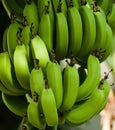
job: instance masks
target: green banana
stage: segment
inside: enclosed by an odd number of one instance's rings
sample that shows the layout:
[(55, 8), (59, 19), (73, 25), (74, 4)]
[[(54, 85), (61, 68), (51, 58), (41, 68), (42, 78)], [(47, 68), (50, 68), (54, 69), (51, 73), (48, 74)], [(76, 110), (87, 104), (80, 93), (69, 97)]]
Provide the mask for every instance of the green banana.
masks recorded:
[(14, 54), (14, 59), (13, 57), (14, 61), (14, 67), (16, 75), (16, 77), (18, 81), (22, 87), (23, 88), (29, 90), (30, 90), (30, 80), (29, 82), (30, 78), (30, 75), (28, 61), (26, 48), (24, 44), (18, 44), (15, 49)]
[(60, 10), (60, 11), (56, 13), (56, 19), (55, 23), (56, 21), (55, 26), (55, 34), (56, 32), (55, 37), (56, 40), (55, 41), (55, 49), (56, 57), (59, 61), (60, 60), (64, 59), (67, 55), (69, 40), (69, 34), (67, 21), (65, 16), (63, 12)]
[(8, 28), (7, 37), (7, 43), (9, 55), (12, 61), (13, 61), (14, 50), (15, 50), (17, 43), (18, 45), (17, 38), (17, 33), (20, 32), (19, 25), (17, 22), (13, 22), (15, 23), (11, 23)]
[(28, 45), (30, 44), (31, 36), (31, 31), (32, 25), (28, 25), (27, 22), (26, 17), (24, 20), (24, 24), (25, 24), (23, 28), (21, 33), (22, 39), (23, 44)]
[(113, 36), (112, 31), (110, 26), (106, 23), (106, 40), (105, 44), (102, 48), (102, 51), (106, 51), (105, 52), (101, 54), (101, 58), (102, 57), (100, 61), (102, 62), (107, 59), (110, 54), (112, 51), (114, 45), (113, 40)]
[[(95, 19), (93, 13), (89, 7), (88, 8), (87, 4), (85, 5), (81, 5), (79, 10), (80, 12), (81, 17), (82, 19), (83, 31), (83, 35), (81, 48), (79, 52), (78, 53), (77, 59), (78, 61), (80, 60), (82, 62), (86, 62), (87, 60), (87, 58), (90, 53), (95, 41), (96, 33), (96, 24)], [(86, 47), (87, 45), (87, 49)]]
[[(109, 10), (111, 7), (113, 3), (113, 0), (102, 0), (100, 4), (99, 5), (103, 10), (107, 16), (107, 13), (108, 15)], [(98, 5), (98, 2), (97, 3)]]
[(98, 85), (100, 81), (100, 63), (97, 57), (93, 56), (94, 55), (89, 55), (87, 63), (87, 69), (88, 73), (86, 78), (82, 84), (80, 85), (78, 94), (77, 98), (77, 102), (82, 100), (86, 98), (90, 95), (91, 95), (91, 94), (95, 89)]
[(26, 25), (25, 25), (22, 30), (21, 34), (22, 38), (22, 43), (25, 45), (27, 53), (28, 62), (30, 70), (33, 68), (32, 63), (32, 58), (30, 48), (31, 34), (31, 30), (32, 26)]
[(48, 88), (50, 87), (46, 85), (46, 86), (45, 90), (44, 88), (41, 96), (41, 102), (43, 110), (43, 112), (46, 122), (48, 126), (54, 126), (58, 124), (58, 116), (56, 104), (55, 98), (53, 92), (51, 88)]
[(0, 53), (0, 63), (1, 61), (0, 68), (0, 79), (4, 86), (10, 91), (17, 94), (17, 96), (20, 95), (25, 95), (23, 94), (27, 93), (27, 91), (23, 89), (22, 88), (18, 82), (16, 78), (16, 77), (13, 66), (11, 63), (10, 58), (8, 52), (2, 52), (4, 53)]
[(59, 108), (61, 106), (63, 98), (63, 88), (62, 75), (60, 65), (56, 62), (51, 61), (49, 62), (48, 63), (46, 67), (46, 75), (48, 82), (48, 83), (52, 90), (54, 94), (56, 102), (57, 108)]
[(11, 14), (13, 10), (14, 11), (16, 16), (17, 16), (17, 20), (20, 21), (22, 21), (22, 16), (23, 8), (20, 7), (15, 0), (3, 0), (1, 1), (3, 6), (7, 13), (9, 18), (11, 18)]
[(28, 102), (27, 101), (22, 98), (24, 97), (18, 96), (14, 96), (16, 97), (8, 95), (4, 93), (2, 93), (2, 99), (7, 108), (16, 115), (19, 116), (23, 117), (25, 114), (27, 110), (28, 104)]
[(70, 3), (68, 3), (67, 16), (68, 16), (67, 18), (68, 22), (69, 34), (69, 48), (68, 46), (69, 55), (72, 55), (77, 56), (77, 54), (79, 51), (81, 47), (82, 41), (82, 24), (81, 17), (79, 11), (74, 5), (73, 1), (70, 0)]
[(47, 3), (49, 4), (45, 6), (44, 11), (42, 14), (40, 21), (38, 33), (39, 36), (41, 37), (45, 44), (49, 53), (53, 50), (53, 31), (52, 26), (53, 24), (50, 17), (50, 11), (49, 13), (50, 9), (51, 3)]
[(8, 51), (7, 42), (7, 36), (8, 28), (7, 26), (3, 34), (3, 51)]
[[(38, 0), (38, 13), (40, 20), (41, 18), (44, 13), (44, 9), (48, 4), (49, 2), (49, 12), (50, 18), (52, 25), (53, 26), (54, 26), (54, 15), (52, 1), (50, 0)], [(52, 28), (53, 31), (53, 27)]]
[(20, 7), (15, 0), (7, 0), (7, 1), (9, 5), (12, 9), (12, 11), (13, 9), (16, 14), (20, 14), (21, 17), (23, 10), (24, 9)]
[(97, 89), (97, 87), (93, 93), (90, 98), (81, 104), (77, 106), (74, 106), (73, 109), (66, 113), (65, 116), (66, 121), (71, 123), (72, 124), (78, 125), (82, 124), (92, 118), (99, 110), (101, 106), (102, 105), (105, 98), (104, 94), (104, 90), (102, 89)]
[(39, 98), (37, 102), (36, 102), (32, 100), (29, 104), (27, 110), (28, 121), (35, 127), (39, 129), (44, 129), (46, 124), (42, 118), (40, 113), (39, 106)]
[(42, 92), (45, 87), (44, 74), (42, 69), (39, 65), (39, 63), (36, 63), (37, 62), (36, 58), (34, 62), (35, 62), (35, 67), (32, 69), (30, 76), (30, 88), (33, 99), (36, 93), (39, 95), (37, 96), (41, 96)]
[(0, 91), (8, 95), (15, 96), (17, 96), (17, 94), (9, 90), (5, 87), (1, 81), (0, 82)]
[(64, 68), (63, 73), (63, 86), (64, 90), (63, 95), (63, 101), (60, 109), (62, 110), (60, 111), (66, 111), (72, 108), (72, 107), (76, 101), (79, 90), (79, 76), (78, 71), (75, 65), (72, 65), (72, 66), (69, 64)]
[(114, 18), (115, 14), (115, 2), (114, 4), (113, 2), (112, 7), (110, 11), (110, 13), (108, 13), (107, 17), (107, 21), (110, 26), (112, 26), (115, 22), (115, 16)]
[(49, 55), (47, 49), (43, 40), (37, 35), (32, 39), (31, 38), (30, 49), (31, 47), (32, 57), (34, 59), (38, 59), (39, 61), (39, 65), (44, 69), (49, 61), (50, 59), (49, 60)]
[(95, 12), (94, 13), (96, 24), (96, 30), (97, 34), (96, 32), (96, 37), (94, 45), (92, 48), (92, 51), (97, 50), (95, 49), (101, 48), (105, 45), (106, 41), (106, 21), (101, 12), (99, 11)]
[(29, 25), (31, 25), (33, 23), (34, 28), (33, 29), (35, 33), (37, 33), (39, 25), (39, 20), (37, 6), (34, 1), (29, 0), (26, 4), (23, 10), (23, 16), (26, 17), (28, 24)]
[(108, 81), (106, 80), (104, 80), (102, 84), (99, 85), (101, 86), (98, 86), (99, 89), (103, 89), (104, 93), (104, 98), (105, 96), (103, 103), (97, 113), (97, 114), (101, 113), (99, 112), (102, 111), (105, 107), (108, 101), (108, 97), (110, 90), (111, 87)]
[(66, 18), (67, 16), (67, 9), (66, 0), (52, 0), (52, 4), (54, 8), (54, 11), (55, 15), (58, 11), (59, 9), (60, 11), (60, 4), (61, 6), (61, 11), (65, 16)]

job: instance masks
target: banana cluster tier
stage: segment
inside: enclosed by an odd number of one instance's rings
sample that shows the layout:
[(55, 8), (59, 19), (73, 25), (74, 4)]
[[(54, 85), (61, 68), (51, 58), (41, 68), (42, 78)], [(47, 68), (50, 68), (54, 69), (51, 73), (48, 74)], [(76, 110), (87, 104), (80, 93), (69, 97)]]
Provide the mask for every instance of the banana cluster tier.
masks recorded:
[(2, 99), (7, 108), (15, 114), (23, 118), (22, 127), (21, 129), (28, 129), (33, 127), (44, 130), (48, 126), (54, 127), (60, 124), (69, 123), (74, 125), (78, 125), (82, 124), (90, 119), (94, 116), (100, 113), (100, 112), (106, 105), (111, 85), (107, 80), (112, 68), (109, 72), (105, 72), (105, 76), (101, 77), (101, 70), (100, 66), (102, 62), (106, 60), (112, 52), (114, 44), (113, 39), (113, 32), (115, 29), (115, 3), (111, 0), (45, 0), (22, 0), (18, 1), (14, 0), (1, 0), (4, 8), (11, 22), (6, 28), (3, 35), (2, 50), (0, 54), (0, 90), (2, 93)]

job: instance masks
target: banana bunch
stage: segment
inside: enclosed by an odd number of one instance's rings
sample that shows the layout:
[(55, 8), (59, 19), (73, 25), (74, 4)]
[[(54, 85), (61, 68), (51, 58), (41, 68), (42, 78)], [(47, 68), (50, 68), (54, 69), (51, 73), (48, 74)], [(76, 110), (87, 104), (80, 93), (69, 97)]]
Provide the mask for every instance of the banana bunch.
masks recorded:
[[(58, 124), (62, 124), (66, 122), (76, 125), (80, 125), (90, 119), (101, 111), (105, 107), (110, 89), (110, 85), (107, 80), (109, 73), (106, 73), (102, 79), (101, 74), (100, 64), (108, 58), (114, 46), (113, 39), (113, 31), (115, 26), (114, 21), (115, 6), (112, 0), (103, 0), (99, 1), (87, 0), (22, 0), (18, 1), (14, 0), (1, 0), (2, 3), (11, 21), (4, 31), (3, 37), (2, 48), (3, 51), (0, 54), (0, 90), (2, 94), (2, 99), (7, 108), (15, 114), (24, 118), (25, 114), (29, 123), (25, 123), (22, 127), (29, 129), (33, 127), (44, 130), (48, 127), (53, 127), (57, 128)], [(61, 61), (65, 60), (65, 65), (62, 70)]]

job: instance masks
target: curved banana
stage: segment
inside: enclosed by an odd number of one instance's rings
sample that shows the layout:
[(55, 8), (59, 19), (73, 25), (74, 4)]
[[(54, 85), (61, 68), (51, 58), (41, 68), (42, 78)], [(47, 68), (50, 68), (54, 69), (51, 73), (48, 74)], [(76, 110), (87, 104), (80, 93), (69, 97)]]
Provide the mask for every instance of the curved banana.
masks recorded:
[(46, 67), (46, 75), (48, 82), (48, 83), (52, 90), (54, 94), (56, 102), (57, 108), (59, 108), (61, 106), (63, 98), (63, 88), (62, 75), (60, 66), (57, 62), (53, 62), (52, 61), (48, 62), (48, 63)]
[(16, 115), (19, 116), (23, 117), (25, 114), (27, 110), (28, 106), (28, 102), (24, 99), (22, 98), (24, 97), (18, 96), (14, 96), (16, 97), (8, 95), (4, 93), (2, 93), (2, 99), (7, 108)]
[(3, 6), (7, 13), (9, 18), (11, 18), (11, 14), (13, 10), (14, 11), (16, 16), (17, 16), (17, 20), (20, 21), (22, 21), (22, 16), (23, 8), (20, 7), (22, 6), (19, 6), (15, 0), (3, 0), (1, 1)]
[(78, 125), (82, 124), (90, 119), (94, 116), (95, 116), (97, 112), (100, 108), (103, 103), (103, 102), (105, 98), (103, 89), (97, 89), (97, 87), (89, 99), (77, 106), (74, 106), (72, 110), (66, 113), (68, 114), (65, 114), (65, 117), (66, 121), (76, 125)]
[(59, 9), (60, 11), (60, 4), (61, 6), (61, 11), (65, 16), (66, 18), (67, 16), (67, 9), (66, 0), (52, 0), (52, 4), (54, 8), (54, 11), (55, 15), (58, 11)]
[(47, 49), (43, 40), (37, 35), (32, 39), (31, 40), (30, 46), (33, 59), (38, 59), (39, 61), (39, 65), (44, 69), (49, 61), (50, 59), (49, 60), (49, 55)]
[(109, 26), (110, 25), (106, 23), (106, 40), (105, 44), (102, 48), (102, 51), (105, 51), (101, 54), (100, 54), (102, 58), (101, 58), (100, 62), (102, 62), (106, 60), (112, 51), (114, 46), (113, 40), (113, 36), (111, 27)]
[[(44, 13), (44, 9), (49, 3), (49, 9), (50, 21), (51, 19), (52, 26), (54, 26), (54, 14), (53, 9), (52, 0), (38, 0), (38, 13), (40, 20), (41, 18)], [(53, 27), (52, 28), (53, 31)]]
[(90, 94), (91, 96), (91, 94), (95, 89), (98, 85), (100, 81), (100, 63), (97, 57), (93, 56), (94, 55), (89, 55), (87, 63), (87, 67), (88, 73), (86, 78), (84, 82), (80, 85), (78, 94), (77, 98), (77, 102), (82, 100), (89, 96)]
[(60, 111), (66, 111), (72, 108), (72, 107), (76, 101), (79, 90), (79, 76), (78, 71), (75, 65), (71, 66), (72, 65), (68, 65), (64, 68), (63, 75), (63, 86), (64, 90), (63, 93), (63, 101), (60, 109), (62, 110)]
[(22, 38), (21, 36), (22, 40), (22, 43), (25, 45), (27, 53), (28, 62), (30, 70), (31, 70), (32, 66), (33, 68), (32, 63), (32, 58), (30, 48), (31, 34), (31, 30), (32, 26), (26, 25), (25, 25), (22, 30), (21, 34)]
[(30, 74), (28, 62), (27, 53), (26, 48), (24, 44), (20, 44), (22, 45), (17, 45), (14, 52), (14, 67), (16, 75), (16, 77), (18, 81), (22, 87), (23, 88), (29, 90), (30, 90)]
[[(107, 16), (107, 13), (108, 15), (109, 10), (111, 7), (113, 3), (113, 0), (102, 0), (100, 4), (99, 5), (103, 10)], [(98, 2), (97, 3), (98, 5)]]
[(10, 91), (17, 94), (17, 96), (20, 95), (25, 95), (23, 94), (27, 93), (27, 91), (23, 89), (22, 88), (18, 82), (16, 78), (16, 77), (13, 66), (11, 63), (10, 58), (8, 52), (2, 52), (4, 53), (0, 53), (0, 64), (1, 62), (0, 67), (0, 79), (4, 86)]
[(69, 40), (69, 34), (67, 22), (66, 18), (63, 12), (57, 12), (56, 15), (55, 32), (56, 30), (55, 34), (56, 32), (55, 37), (56, 41), (55, 42), (55, 49), (56, 57), (59, 61), (60, 60), (64, 59), (67, 55)]
[(31, 25), (33, 23), (34, 28), (33, 29), (35, 33), (37, 33), (39, 25), (39, 20), (37, 6), (34, 1), (29, 0), (26, 4), (23, 10), (23, 16), (26, 17), (28, 24), (29, 25)]
[(96, 37), (94, 45), (92, 48), (92, 51), (94, 51), (99, 48), (101, 48), (105, 45), (106, 41), (106, 20), (103, 16), (103, 14), (99, 11), (95, 12), (94, 13), (96, 24)]
[(23, 7), (22, 9), (20, 5), (19, 7), (19, 4), (14, 0), (7, 0), (8, 4), (12, 9), (12, 11), (13, 9), (15, 13), (20, 15), (21, 16), (23, 11)]
[(43, 112), (46, 122), (48, 126), (54, 126), (58, 124), (58, 116), (56, 103), (55, 98), (53, 92), (51, 88), (48, 88), (47, 84), (45, 90), (44, 88), (41, 96), (41, 102), (43, 110)]
[(35, 61), (35, 67), (32, 69), (30, 76), (30, 88), (33, 99), (35, 95), (36, 97), (36, 92), (40, 97), (42, 93), (42, 92), (45, 87), (44, 74), (42, 68), (37, 64), (39, 63), (36, 63), (38, 61)]
[(101, 113), (99, 112), (102, 111), (105, 107), (108, 101), (108, 97), (110, 90), (111, 87), (108, 81), (106, 80), (104, 80), (102, 85), (101, 83), (100, 86), (98, 86), (99, 89), (103, 89), (104, 93), (104, 98), (105, 96), (103, 103), (99, 109), (97, 113), (97, 114)]
[(8, 28), (7, 26), (3, 34), (3, 51), (8, 51), (7, 40), (7, 35), (8, 29), (9, 25)]
[(17, 33), (20, 32), (19, 25), (17, 22), (13, 22), (15, 23), (11, 23), (8, 28), (7, 37), (7, 43), (9, 55), (12, 61), (13, 61), (13, 59), (14, 51), (18, 43), (17, 41), (18, 37), (17, 39)]
[(0, 82), (0, 91), (8, 95), (15, 96), (19, 96), (17, 94), (9, 90), (5, 87), (1, 81)]
[(32, 100), (29, 104), (27, 110), (28, 121), (35, 127), (39, 129), (44, 129), (46, 124), (42, 118), (41, 115), (39, 108), (39, 101), (36, 102)]
[(111, 9), (109, 14), (108, 12), (107, 19), (108, 23), (111, 27), (115, 22), (115, 16), (114, 18), (115, 14), (115, 2), (114, 4), (113, 2), (112, 7)]
[(74, 3), (70, 2), (69, 4), (68, 2), (67, 16), (68, 16), (67, 18), (68, 22), (69, 38), (69, 48), (68, 46), (69, 55), (72, 55), (77, 56), (77, 54), (79, 51), (81, 47), (82, 41), (82, 22), (81, 17), (79, 11), (74, 5)]
[[(90, 53), (95, 41), (96, 33), (96, 24), (95, 19), (93, 13), (89, 7), (88, 8), (87, 4), (85, 5), (81, 5), (79, 11), (80, 11), (81, 19), (82, 17), (83, 31), (83, 35), (81, 48), (79, 52), (78, 53), (77, 60), (79, 60), (83, 62), (86, 62), (87, 60), (87, 58)], [(87, 45), (87, 49), (86, 47)]]
[(44, 10), (45, 10), (42, 15), (40, 21), (38, 33), (39, 36), (41, 37), (45, 44), (49, 53), (53, 50), (53, 29), (52, 28), (53, 24), (50, 17), (50, 11), (49, 13), (50, 9), (50, 3), (47, 3), (49, 4), (45, 6)]

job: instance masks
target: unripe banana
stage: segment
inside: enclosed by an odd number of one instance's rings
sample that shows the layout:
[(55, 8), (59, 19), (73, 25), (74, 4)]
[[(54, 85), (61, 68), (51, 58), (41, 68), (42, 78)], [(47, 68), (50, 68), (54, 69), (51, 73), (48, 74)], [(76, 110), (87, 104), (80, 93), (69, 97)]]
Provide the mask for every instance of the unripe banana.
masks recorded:
[(41, 97), (41, 102), (43, 110), (44, 115), (46, 120), (47, 125), (50, 126), (54, 126), (58, 124), (58, 116), (56, 103), (55, 98), (53, 92), (51, 88), (47, 88), (43, 89), (43, 91)]
[[(114, 43), (113, 43), (113, 34), (112, 34), (112, 30), (111, 27), (109, 26), (109, 24), (106, 23), (106, 42), (105, 42), (105, 45), (102, 47), (102, 51), (104, 53), (100, 54), (102, 58), (100, 60), (101, 63), (102, 61), (106, 60), (112, 51), (114, 46)], [(103, 51), (104, 51), (104, 52)]]
[(96, 32), (96, 37), (94, 45), (92, 49), (93, 50), (97, 50), (95, 49), (101, 48), (105, 45), (106, 41), (106, 19), (105, 19), (100, 11), (96, 11), (98, 12), (94, 12), (95, 19), (96, 23), (96, 30), (97, 34)]
[[(108, 15), (109, 10), (111, 7), (113, 3), (113, 0), (102, 0), (100, 4), (99, 5), (103, 10), (107, 16), (107, 13)], [(98, 4), (98, 3), (97, 2), (97, 4)]]
[(82, 41), (82, 23), (80, 14), (78, 10), (74, 5), (74, 3), (70, 2), (69, 4), (68, 2), (67, 16), (68, 16), (67, 18), (68, 22), (69, 36), (69, 48), (68, 46), (69, 55), (72, 55), (77, 56), (77, 54), (79, 51), (81, 47)]
[(28, 61), (26, 48), (24, 44), (20, 44), (22, 45), (17, 45), (14, 52), (14, 67), (17, 79), (20, 84), (24, 89), (28, 89), (29, 91), (30, 87), (30, 82), (29, 84), (30, 80), (29, 82), (30, 78), (30, 75)]
[(60, 111), (66, 111), (72, 108), (72, 107), (76, 101), (79, 90), (79, 76), (78, 71), (75, 65), (68, 65), (64, 68), (63, 73), (63, 86), (64, 90), (63, 95), (63, 101), (60, 109), (62, 110)]
[(8, 28), (7, 37), (7, 43), (9, 55), (12, 61), (13, 61), (14, 50), (15, 50), (17, 43), (18, 45), (17, 40), (17, 33), (20, 32), (19, 28), (19, 24), (16, 22), (12, 23), (11, 23)]
[(74, 106), (72, 110), (68, 112), (66, 113), (68, 114), (65, 114), (66, 121), (72, 124), (78, 125), (82, 124), (90, 119), (94, 116), (95, 116), (97, 112), (100, 108), (105, 98), (103, 89), (97, 89), (97, 87), (93, 93), (90, 98), (81, 104), (77, 106)]
[(108, 101), (108, 97), (110, 90), (111, 87), (108, 81), (106, 80), (104, 80), (103, 83), (100, 84), (100, 86), (98, 86), (98, 88), (103, 89), (104, 93), (104, 98), (105, 96), (103, 103), (97, 113), (98, 114), (104, 109)]
[(43, 40), (37, 35), (32, 39), (31, 40), (30, 46), (31, 50), (33, 59), (38, 59), (39, 61), (39, 65), (43, 68), (45, 68), (47, 64), (49, 61), (49, 57), (47, 49)]
[(115, 3), (113, 3), (112, 6), (110, 13), (107, 15), (107, 20), (109, 25), (112, 26), (115, 22), (115, 16), (114, 18), (115, 14)]
[(34, 29), (33, 29), (35, 33), (37, 33), (39, 25), (39, 20), (37, 7), (35, 3), (36, 2), (29, 0), (31, 1), (27, 2), (23, 10), (23, 16), (26, 17), (28, 24), (29, 25), (31, 25), (33, 22)]
[[(96, 35), (96, 24), (95, 19), (93, 13), (88, 5), (87, 4), (85, 5), (81, 5), (79, 11), (80, 11), (81, 19), (82, 17), (83, 32), (82, 45), (80, 51), (79, 50), (77, 59), (83, 62), (86, 62), (87, 60), (88, 55), (91, 53), (91, 50), (94, 44)], [(86, 47), (87, 45), (87, 49)]]
[(8, 95), (4, 93), (2, 93), (2, 99), (7, 108), (13, 113), (18, 116), (19, 116), (23, 117), (26, 113), (28, 105), (28, 102), (24, 99), (22, 98), (24, 97), (18, 96), (14, 96), (16, 97)]
[[(46, 5), (47, 6), (49, 2), (49, 12), (50, 18), (52, 25), (53, 26), (54, 26), (54, 14), (53, 9), (52, 0), (38, 0), (38, 14), (41, 20), (41, 18), (44, 13), (44, 9)], [(53, 27), (52, 28), (53, 31)]]
[(80, 85), (79, 89), (78, 98), (77, 96), (77, 101), (80, 101), (84, 99), (88, 96), (91, 95), (91, 94), (95, 89), (98, 85), (100, 81), (100, 63), (97, 57), (93, 56), (94, 55), (89, 55), (87, 65), (88, 74), (84, 82)]
[[(23, 44), (25, 45), (27, 53), (28, 62), (30, 70), (33, 68), (32, 61), (32, 57), (30, 49), (31, 35), (31, 30), (33, 26), (33, 23), (30, 27), (29, 25), (24, 25), (24, 26), (21, 33), (22, 41)], [(25, 18), (25, 20), (26, 20), (26, 19)]]
[(0, 91), (8, 95), (15, 96), (17, 96), (17, 94), (9, 90), (5, 87), (1, 81), (0, 82)]
[(30, 88), (33, 99), (35, 95), (36, 92), (39, 96), (41, 96), (42, 92), (45, 87), (45, 84), (43, 71), (41, 67), (36, 63), (34, 64), (36, 64), (34, 68), (32, 70), (30, 76)]
[(57, 12), (56, 15), (56, 23), (55, 27), (56, 31), (55, 29), (56, 33), (56, 36), (55, 34), (56, 39), (55, 44), (55, 48), (56, 58), (59, 60), (61, 60), (64, 59), (67, 55), (68, 48), (69, 38), (68, 34), (69, 36), (68, 32), (69, 33), (68, 31), (68, 27), (66, 18), (63, 12), (61, 11), (59, 12)]
[(39, 106), (39, 101), (36, 102), (32, 100), (29, 104), (28, 106), (27, 113), (28, 117), (28, 121), (35, 127), (39, 129), (44, 129), (45, 127), (45, 123), (42, 118), (40, 113)]
[(61, 106), (63, 98), (63, 90), (62, 75), (60, 66), (57, 62), (53, 62), (52, 61), (48, 62), (48, 63), (46, 67), (46, 74), (49, 86), (50, 86), (54, 94), (56, 102), (57, 108), (59, 108)]
[(7, 13), (9, 18), (11, 18), (11, 14), (13, 10), (14, 11), (18, 21), (22, 21), (22, 16), (23, 8), (20, 7), (17, 3), (17, 1), (13, 0), (1, 0), (3, 6)]
[(16, 93), (18, 95), (25, 95), (23, 94), (27, 93), (27, 91), (23, 89), (22, 88), (18, 82), (17, 80), (13, 66), (11, 63), (10, 58), (8, 52), (2, 52), (4, 53), (0, 53), (0, 64), (1, 62), (0, 67), (0, 79), (3, 84), (6, 88), (12, 92)]
[(44, 11), (41, 17), (39, 27), (38, 33), (40, 37), (41, 37), (45, 44), (49, 53), (50, 52), (53, 50), (53, 27), (52, 29), (53, 24), (50, 17), (50, 11), (49, 13), (50, 9), (49, 11), (51, 3), (47, 3), (49, 4), (45, 6)]

